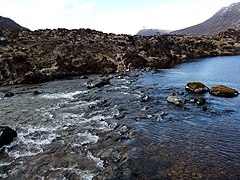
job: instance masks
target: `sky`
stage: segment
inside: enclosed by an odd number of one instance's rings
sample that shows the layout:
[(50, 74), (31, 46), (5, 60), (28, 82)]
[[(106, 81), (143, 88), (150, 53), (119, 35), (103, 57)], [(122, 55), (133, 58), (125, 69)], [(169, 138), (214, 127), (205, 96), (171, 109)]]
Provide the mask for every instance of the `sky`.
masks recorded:
[(0, 16), (9, 17), (19, 24), (32, 30), (43, 29), (65, 28), (70, 29), (89, 28), (105, 32), (105, 33), (128, 34), (134, 35), (140, 30), (144, 28), (148, 28), (170, 30), (176, 30), (188, 27), (202, 22), (208, 19), (223, 7), (225, 7), (235, 2), (239, 2), (239, 0), (0, 0)]

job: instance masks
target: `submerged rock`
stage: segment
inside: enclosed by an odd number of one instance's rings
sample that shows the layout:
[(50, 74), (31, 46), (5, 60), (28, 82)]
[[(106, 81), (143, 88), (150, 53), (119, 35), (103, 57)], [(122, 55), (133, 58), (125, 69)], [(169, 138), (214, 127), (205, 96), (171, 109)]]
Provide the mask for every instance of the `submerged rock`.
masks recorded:
[(238, 95), (240, 93), (236, 90), (223, 85), (218, 85), (220, 86), (215, 86), (210, 89), (210, 94), (215, 96), (224, 97), (234, 97)]
[(199, 98), (197, 101), (198, 106), (199, 105), (203, 105), (207, 103), (205, 102), (207, 102), (205, 98), (201, 97), (203, 98)]
[(168, 102), (174, 104), (178, 106), (180, 106), (184, 104), (184, 101), (182, 100), (183, 99), (177, 96), (168, 96), (167, 101)]
[(33, 92), (33, 95), (40, 95), (41, 93), (41, 92), (36, 90), (36, 91)]
[(200, 82), (190, 82), (186, 85), (185, 89), (195, 93), (204, 93), (209, 91), (209, 88), (202, 83)]
[(17, 132), (11, 128), (7, 126), (0, 126), (0, 147), (1, 149), (4, 145), (8, 145), (12, 143), (17, 136)]
[(194, 98), (191, 98), (187, 100), (187, 102), (192, 103), (196, 103), (198, 100)]
[(97, 87), (99, 88), (104, 86), (110, 84), (110, 78), (104, 77), (96, 77), (98, 78), (91, 79), (88, 81), (87, 81), (86, 85), (88, 89), (91, 89)]
[(141, 102), (145, 102), (149, 101), (149, 95), (148, 95), (145, 94), (141, 96), (140, 100)]

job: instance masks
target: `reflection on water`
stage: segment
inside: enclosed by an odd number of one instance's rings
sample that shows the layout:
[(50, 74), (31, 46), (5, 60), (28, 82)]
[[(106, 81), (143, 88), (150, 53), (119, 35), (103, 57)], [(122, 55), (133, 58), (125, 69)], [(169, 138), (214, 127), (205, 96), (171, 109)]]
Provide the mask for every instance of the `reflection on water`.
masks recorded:
[[(151, 85), (157, 83), (161, 85), (184, 84), (190, 81), (200, 81), (204, 82), (210, 86), (218, 84), (222, 84), (231, 85), (235, 88), (238, 88), (239, 84), (240, 65), (240, 56), (235, 56), (231, 57), (224, 57), (208, 58), (195, 62), (180, 65), (172, 69), (168, 69), (160, 71), (160, 76), (158, 73), (154, 74), (147, 74), (142, 78), (149, 79), (144, 81), (144, 79), (142, 81), (144, 85)], [(165, 74), (162, 77), (162, 71)]]

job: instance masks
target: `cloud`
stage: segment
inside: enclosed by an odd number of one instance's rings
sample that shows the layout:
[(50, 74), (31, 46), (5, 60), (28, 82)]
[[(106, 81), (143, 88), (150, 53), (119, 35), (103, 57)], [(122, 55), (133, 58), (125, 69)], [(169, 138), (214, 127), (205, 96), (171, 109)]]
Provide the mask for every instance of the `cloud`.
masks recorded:
[(232, 0), (182, 0), (145, 0), (140, 1), (134, 0), (130, 1), (124, 0), (120, 1), (108, 0), (20, 0), (1, 0), (0, 12), (2, 16), (10, 17), (18, 23), (33, 30), (41, 28), (54, 28), (63, 27), (72, 29), (73, 28), (90, 28), (106, 32), (134, 34), (144, 26), (147, 28), (151, 28), (168, 29), (173, 30), (187, 27), (201, 22), (209, 18), (223, 6), (227, 6), (236, 1)]

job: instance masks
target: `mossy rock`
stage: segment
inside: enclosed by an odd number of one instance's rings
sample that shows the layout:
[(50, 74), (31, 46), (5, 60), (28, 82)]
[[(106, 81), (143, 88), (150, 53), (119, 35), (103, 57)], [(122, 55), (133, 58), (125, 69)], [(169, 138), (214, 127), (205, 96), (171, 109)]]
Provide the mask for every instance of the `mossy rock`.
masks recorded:
[(195, 93), (204, 93), (209, 91), (209, 88), (202, 83), (200, 82), (190, 82), (186, 85), (185, 89)]
[(215, 95), (213, 96), (226, 97), (234, 97), (238, 96), (239, 92), (236, 90), (223, 85), (218, 85), (220, 86), (215, 86), (210, 89), (210, 94)]

